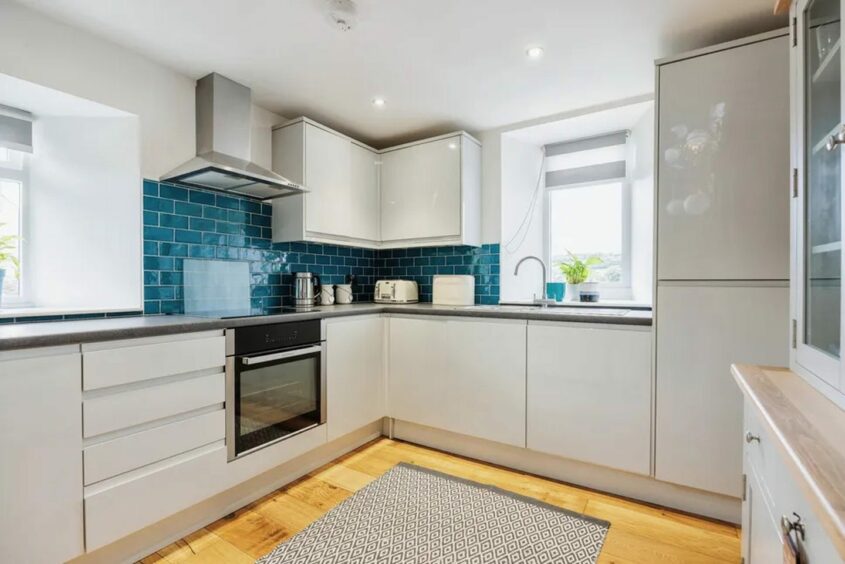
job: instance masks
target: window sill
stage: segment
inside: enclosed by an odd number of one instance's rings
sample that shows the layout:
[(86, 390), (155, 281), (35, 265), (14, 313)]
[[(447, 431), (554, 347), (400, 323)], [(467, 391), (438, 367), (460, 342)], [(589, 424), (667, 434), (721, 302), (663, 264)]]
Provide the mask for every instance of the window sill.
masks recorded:
[(87, 317), (97, 318), (117, 314), (141, 314), (141, 308), (56, 308), (25, 306), (0, 307), (0, 320), (7, 319), (18, 319), (24, 321), (28, 318), (40, 318), (44, 317), (60, 319), (65, 318), (69, 318), (74, 319), (78, 318), (83, 319)]
[[(549, 307), (573, 307), (596, 308), (615, 308), (626, 309), (643, 310), (652, 311), (652, 303), (632, 301), (634, 300), (616, 300), (608, 299), (597, 302), (565, 301), (552, 303)], [(529, 306), (534, 304), (530, 301), (502, 301), (499, 305), (506, 305)]]

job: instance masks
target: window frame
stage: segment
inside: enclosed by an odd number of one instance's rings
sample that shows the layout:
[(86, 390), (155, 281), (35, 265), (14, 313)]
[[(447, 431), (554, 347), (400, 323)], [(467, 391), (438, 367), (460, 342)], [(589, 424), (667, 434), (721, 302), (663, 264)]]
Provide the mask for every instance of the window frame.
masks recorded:
[(544, 215), (544, 233), (543, 242), (544, 257), (551, 271), (554, 267), (552, 260), (551, 235), (552, 224), (551, 217), (551, 196), (553, 192), (564, 190), (583, 188), (593, 186), (604, 186), (614, 184), (619, 184), (622, 192), (621, 219), (622, 240), (621, 244), (622, 258), (622, 280), (618, 283), (599, 283), (599, 290), (602, 300), (633, 301), (632, 278), (632, 251), (631, 247), (632, 235), (632, 192), (630, 180), (626, 177), (615, 179), (606, 179), (595, 181), (548, 187), (544, 187)]
[(26, 252), (26, 246), (28, 222), (26, 212), (27, 208), (30, 165), (30, 153), (13, 149), (7, 149), (21, 154), (21, 169), (6, 166), (0, 161), (0, 179), (13, 181), (20, 183), (19, 226), (18, 257), (20, 264), (19, 293), (15, 297), (4, 293), (0, 310), (28, 307), (32, 305), (27, 295), (26, 274), (27, 257)]

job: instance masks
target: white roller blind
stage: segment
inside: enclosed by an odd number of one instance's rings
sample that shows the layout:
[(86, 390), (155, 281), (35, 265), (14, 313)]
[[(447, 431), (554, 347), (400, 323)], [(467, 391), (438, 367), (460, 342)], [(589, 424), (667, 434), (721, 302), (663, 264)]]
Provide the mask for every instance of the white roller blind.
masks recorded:
[(0, 147), (31, 153), (33, 152), (32, 141), (32, 115), (28, 112), (6, 106), (0, 105)]
[(629, 131), (620, 131), (599, 136), (546, 145), (546, 187), (551, 189), (575, 185), (621, 179), (626, 177), (625, 146), (629, 135)]

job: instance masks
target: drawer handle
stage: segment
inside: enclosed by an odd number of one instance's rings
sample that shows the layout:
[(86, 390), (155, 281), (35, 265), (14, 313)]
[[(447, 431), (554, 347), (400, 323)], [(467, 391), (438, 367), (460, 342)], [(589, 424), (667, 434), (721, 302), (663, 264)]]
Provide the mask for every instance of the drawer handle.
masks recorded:
[(754, 435), (749, 431), (745, 434), (745, 439), (746, 443), (750, 443), (755, 442), (760, 443), (761, 441), (760, 437), (756, 435)]

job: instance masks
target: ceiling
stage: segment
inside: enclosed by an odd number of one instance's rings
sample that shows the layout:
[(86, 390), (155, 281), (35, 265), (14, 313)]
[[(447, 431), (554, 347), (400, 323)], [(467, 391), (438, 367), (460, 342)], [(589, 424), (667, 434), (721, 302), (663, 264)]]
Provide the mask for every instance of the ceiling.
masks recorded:
[[(653, 92), (653, 59), (787, 25), (784, 17), (772, 17), (773, 0), (357, 0), (353, 30), (341, 32), (329, 18), (329, 0), (60, 0), (18, 0), (50, 16), (122, 44), (195, 79), (215, 70), (252, 88), (255, 103), (287, 117), (306, 115), (374, 146), (380, 147), (454, 129), (479, 131)], [(540, 44), (546, 53), (539, 61), (528, 61), (525, 49)], [(375, 109), (370, 101), (378, 95), (386, 100), (385, 108)]]

